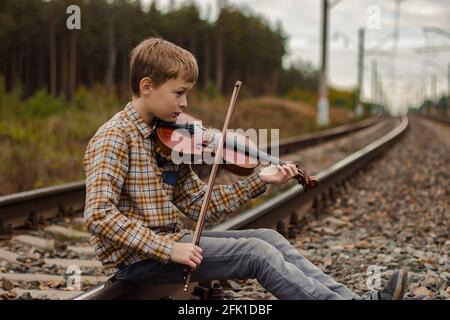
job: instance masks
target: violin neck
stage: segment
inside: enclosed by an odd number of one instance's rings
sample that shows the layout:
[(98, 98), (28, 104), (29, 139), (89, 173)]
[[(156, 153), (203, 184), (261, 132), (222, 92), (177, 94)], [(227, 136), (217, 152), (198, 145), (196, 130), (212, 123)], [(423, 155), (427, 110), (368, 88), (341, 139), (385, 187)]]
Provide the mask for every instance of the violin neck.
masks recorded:
[(284, 161), (268, 154), (267, 153), (260, 150), (258, 150), (258, 159), (264, 161), (264, 162), (276, 165), (284, 165), (285, 163)]
[(285, 162), (275, 157), (274, 157), (267, 153), (256, 148), (249, 147), (247, 144), (243, 144), (233, 139), (229, 139), (227, 138), (226, 146), (233, 146), (235, 150), (243, 153), (250, 157), (255, 158), (266, 163), (274, 164), (277, 165), (281, 165), (285, 164)]

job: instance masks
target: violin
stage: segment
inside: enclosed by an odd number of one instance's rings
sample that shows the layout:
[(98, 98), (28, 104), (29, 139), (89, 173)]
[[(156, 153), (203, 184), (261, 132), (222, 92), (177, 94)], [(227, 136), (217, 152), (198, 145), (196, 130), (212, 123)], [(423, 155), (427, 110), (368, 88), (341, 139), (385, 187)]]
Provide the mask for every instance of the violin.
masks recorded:
[[(221, 140), (221, 132), (216, 129), (206, 128), (202, 126), (200, 121), (189, 114), (181, 113), (175, 122), (165, 122), (157, 118), (153, 125), (156, 149), (155, 149), (161, 156), (167, 160), (174, 161), (174, 154), (179, 159), (189, 160), (191, 163), (202, 164), (212, 164), (211, 161), (216, 157), (216, 151)], [(227, 131), (222, 148), (222, 162), (219, 166), (230, 172), (242, 176), (246, 176), (252, 174), (261, 161), (268, 164), (281, 165), (288, 163), (273, 156), (259, 149), (257, 145), (247, 136), (233, 131)], [(317, 185), (317, 178), (313, 176), (306, 176), (304, 171), (299, 168), (297, 163), (298, 174), (294, 177), (305, 191)], [(207, 158), (212, 160), (208, 163)]]

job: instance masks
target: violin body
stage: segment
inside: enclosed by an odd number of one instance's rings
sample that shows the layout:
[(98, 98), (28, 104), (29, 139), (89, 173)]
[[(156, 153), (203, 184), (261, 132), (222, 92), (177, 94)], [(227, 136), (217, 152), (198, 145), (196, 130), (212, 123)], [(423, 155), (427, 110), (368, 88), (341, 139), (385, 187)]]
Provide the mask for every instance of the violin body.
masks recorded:
[[(182, 113), (177, 118), (176, 122), (170, 122), (154, 121), (156, 151), (167, 160), (173, 161), (175, 155), (179, 158), (188, 159), (191, 164), (212, 164), (216, 154), (217, 146), (221, 133), (215, 129), (207, 129), (200, 125), (200, 121), (186, 113)], [(259, 164), (261, 159), (271, 163), (281, 165), (286, 163), (259, 150), (257, 146), (249, 137), (232, 131), (226, 133), (225, 143), (222, 147), (222, 162), (220, 165), (223, 169), (240, 176), (246, 176), (252, 174)], [(306, 177), (303, 171), (297, 167), (300, 174), (295, 177), (305, 190), (317, 185), (317, 180), (314, 176)]]
[[(181, 113), (174, 124), (159, 122), (156, 123), (156, 150), (168, 160), (172, 160), (174, 154), (190, 159), (190, 163), (197, 164), (208, 163), (207, 159), (214, 160), (217, 145), (219, 132), (214, 129), (207, 129), (194, 125), (200, 121), (185, 113)], [(227, 132), (227, 142), (223, 148), (223, 152), (222, 156), (223, 160), (221, 167), (230, 172), (240, 176), (246, 176), (252, 174), (260, 162), (258, 158), (244, 152), (240, 152), (234, 147), (237, 145), (246, 145), (255, 150), (258, 146), (246, 136), (232, 132)], [(193, 127), (195, 131), (194, 133), (189, 129)]]

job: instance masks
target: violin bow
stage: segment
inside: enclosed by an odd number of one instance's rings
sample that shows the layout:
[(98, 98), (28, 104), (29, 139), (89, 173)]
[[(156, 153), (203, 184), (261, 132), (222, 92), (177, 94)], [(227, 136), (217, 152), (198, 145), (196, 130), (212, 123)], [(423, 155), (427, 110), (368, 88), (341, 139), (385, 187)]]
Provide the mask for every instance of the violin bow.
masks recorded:
[[(235, 84), (225, 120), (222, 131), (222, 133), (219, 138), (219, 144), (217, 142), (214, 162), (212, 168), (207, 185), (207, 190), (203, 200), (196, 226), (193, 238), (193, 244), (198, 246), (200, 241), (201, 235), (203, 230), (207, 212), (214, 184), (216, 178), (223, 153), (223, 147), (226, 135), (226, 132), (228, 128), (234, 111), (237, 98), (242, 82), (238, 80)], [(184, 290), (185, 291), (189, 290), (188, 289), (192, 271), (189, 267), (185, 267), (183, 274), (183, 281), (185, 281)]]

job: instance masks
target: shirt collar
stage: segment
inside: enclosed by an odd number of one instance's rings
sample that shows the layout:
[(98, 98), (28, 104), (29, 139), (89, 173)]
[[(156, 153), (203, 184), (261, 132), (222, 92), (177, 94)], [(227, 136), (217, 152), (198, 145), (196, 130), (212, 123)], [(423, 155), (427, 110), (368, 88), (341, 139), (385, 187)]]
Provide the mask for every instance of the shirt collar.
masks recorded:
[(140, 132), (143, 136), (144, 138), (148, 138), (152, 132), (153, 130), (150, 124), (144, 121), (144, 120), (136, 109), (130, 101), (126, 106), (125, 109), (127, 117), (128, 117)]

